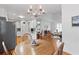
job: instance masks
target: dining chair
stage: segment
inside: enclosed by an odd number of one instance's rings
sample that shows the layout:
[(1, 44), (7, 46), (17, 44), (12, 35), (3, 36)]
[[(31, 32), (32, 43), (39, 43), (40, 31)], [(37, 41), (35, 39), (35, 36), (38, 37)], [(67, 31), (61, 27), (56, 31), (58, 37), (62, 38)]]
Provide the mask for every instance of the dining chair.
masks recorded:
[(5, 52), (5, 54), (9, 55), (7, 54), (9, 54), (5, 44), (3, 40), (2, 43), (2, 45)]
[(2, 41), (2, 45), (5, 53), (7, 55), (12, 55), (11, 51), (7, 51), (9, 50), (7, 49), (4, 41)]
[(61, 42), (60, 46), (59, 47), (55, 52), (53, 55), (63, 55), (63, 54), (64, 42)]

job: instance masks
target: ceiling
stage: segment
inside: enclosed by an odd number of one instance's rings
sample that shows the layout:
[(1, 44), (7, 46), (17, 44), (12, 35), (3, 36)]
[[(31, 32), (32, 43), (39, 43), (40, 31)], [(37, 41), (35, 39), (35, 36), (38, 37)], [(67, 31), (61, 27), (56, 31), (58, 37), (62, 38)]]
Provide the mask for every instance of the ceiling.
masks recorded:
[[(7, 12), (7, 15), (9, 19), (17, 19), (17, 17), (21, 15), (25, 17), (27, 17), (26, 14), (27, 14), (27, 10), (31, 4), (0, 4), (0, 8), (4, 8)], [(56, 15), (57, 13), (60, 17), (61, 15), (61, 5), (59, 4), (41, 4), (43, 8), (45, 9), (46, 13), (50, 15), (54, 15), (55, 14)], [(40, 4), (33, 4), (34, 9), (35, 8), (39, 8), (38, 7)]]

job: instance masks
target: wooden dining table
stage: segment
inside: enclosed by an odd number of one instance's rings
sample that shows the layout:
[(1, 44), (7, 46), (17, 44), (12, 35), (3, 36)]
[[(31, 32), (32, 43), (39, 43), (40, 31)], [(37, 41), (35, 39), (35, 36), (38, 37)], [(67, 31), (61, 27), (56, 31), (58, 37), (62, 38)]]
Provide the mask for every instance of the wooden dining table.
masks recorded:
[[(33, 45), (31, 44), (31, 40), (29, 38), (27, 34), (26, 34), (22, 37), (17, 37), (17, 41), (17, 44), (12, 54), (15, 55), (53, 55), (57, 50), (58, 49), (56, 41), (57, 42), (57, 40), (56, 40), (52, 37), (51, 33), (46, 34), (48, 35), (40, 36), (38, 40), (36, 40), (36, 43), (38, 44)], [(69, 55), (71, 54), (65, 51), (63, 51), (63, 54), (65, 55)], [(18, 41), (18, 40), (22, 40), (20, 41)]]
[(17, 45), (14, 52), (12, 53), (15, 55), (34, 55), (32, 54), (39, 55), (50, 55), (54, 53), (54, 50), (52, 46), (48, 41), (44, 40), (38, 40), (36, 45), (33, 45), (29, 43), (28, 45), (26, 42), (26, 41), (21, 43)]

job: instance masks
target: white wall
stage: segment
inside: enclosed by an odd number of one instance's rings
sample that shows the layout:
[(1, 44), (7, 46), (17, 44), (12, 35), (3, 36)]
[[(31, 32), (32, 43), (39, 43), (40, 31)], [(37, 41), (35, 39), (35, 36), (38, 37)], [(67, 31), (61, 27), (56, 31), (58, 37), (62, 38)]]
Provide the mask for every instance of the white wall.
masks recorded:
[(76, 16), (79, 15), (79, 5), (76, 4), (76, 5), (69, 4), (71, 5), (62, 5), (62, 19), (63, 29), (63, 33), (62, 31), (63, 35), (62, 33), (63, 37), (62, 39), (65, 43), (65, 48), (64, 49), (69, 51), (73, 54), (79, 54), (79, 27), (72, 27), (72, 18), (71, 20), (72, 16)]
[(45, 25), (49, 25), (50, 28), (49, 28), (52, 33), (54, 32), (56, 28), (56, 24), (59, 23), (61, 23), (61, 15), (59, 14), (47, 14), (41, 17), (41, 29), (45, 29), (44, 28)]
[(6, 17), (7, 15), (7, 13), (5, 9), (4, 8), (0, 8), (0, 16)]

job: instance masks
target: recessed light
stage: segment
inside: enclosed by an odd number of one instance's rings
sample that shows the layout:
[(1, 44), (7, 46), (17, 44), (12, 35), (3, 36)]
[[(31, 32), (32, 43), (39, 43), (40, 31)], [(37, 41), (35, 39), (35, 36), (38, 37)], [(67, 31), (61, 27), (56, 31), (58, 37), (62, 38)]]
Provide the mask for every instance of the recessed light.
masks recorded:
[(20, 15), (21, 16), (17, 16), (20, 18), (24, 18), (24, 16)]
[(37, 23), (38, 24), (40, 24), (39, 20)]

